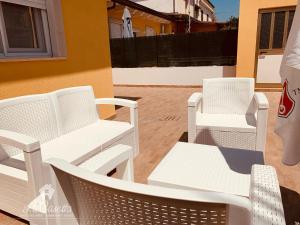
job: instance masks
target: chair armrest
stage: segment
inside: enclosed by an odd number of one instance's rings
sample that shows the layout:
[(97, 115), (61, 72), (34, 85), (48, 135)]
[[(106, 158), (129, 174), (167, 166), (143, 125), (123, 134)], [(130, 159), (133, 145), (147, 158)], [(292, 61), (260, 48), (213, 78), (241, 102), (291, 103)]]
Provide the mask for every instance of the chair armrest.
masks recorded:
[(195, 143), (196, 141), (196, 132), (197, 134), (196, 127), (196, 115), (199, 110), (199, 108), (201, 112), (201, 107), (202, 93), (200, 93), (196, 92), (198, 93), (193, 93), (188, 100), (188, 142), (191, 143)]
[(269, 103), (267, 98), (264, 93), (258, 92), (257, 91), (254, 95), (255, 101), (259, 110), (262, 109), (268, 109), (269, 107)]
[(123, 99), (115, 98), (99, 98), (101, 99), (96, 99), (95, 102), (96, 105), (103, 104), (118, 105), (131, 108), (130, 109), (130, 122), (131, 124), (134, 128), (134, 141), (135, 151), (135, 155), (138, 155), (139, 151), (139, 137), (138, 118), (138, 103), (135, 101)]
[(95, 99), (95, 103), (98, 105), (101, 104), (116, 105), (132, 108), (136, 108), (138, 107), (138, 103), (135, 101), (123, 99), (117, 98), (101, 98), (99, 99)]
[(81, 164), (79, 167), (83, 168), (92, 172), (104, 175), (106, 175), (111, 171), (116, 168), (120, 170), (122, 171), (117, 171), (117, 173), (127, 173), (121, 176), (122, 179), (131, 180), (133, 180), (133, 151), (132, 147), (124, 145), (117, 145), (115, 146), (110, 148), (102, 152)]
[(274, 168), (270, 166), (260, 165), (253, 165), (251, 173), (250, 198), (251, 204), (251, 225), (263, 224), (286, 225), (285, 220), (283, 207), (282, 203), (281, 194), (276, 172)]
[(188, 100), (188, 106), (191, 107), (197, 107), (199, 104), (202, 98), (202, 93), (200, 93), (196, 92), (198, 93), (193, 93)]
[(43, 177), (42, 160), (39, 141), (31, 137), (15, 132), (4, 130), (0, 130), (0, 144), (4, 144), (15, 147), (24, 151), (25, 164), (28, 178), (28, 183), (31, 192), (31, 196), (37, 196), (39, 192), (40, 187), (42, 186), (44, 182)]
[(256, 146), (256, 150), (260, 151), (264, 151), (265, 150), (267, 131), (268, 112), (269, 104), (268, 100), (266, 97), (264, 93), (256, 92), (254, 95), (255, 104), (255, 108), (254, 113), (255, 111), (257, 112), (256, 116), (257, 124), (257, 131)]
[(15, 132), (4, 130), (0, 130), (0, 143), (15, 147), (24, 151), (25, 152), (30, 153), (40, 149), (40, 142), (35, 139), (31, 137)]

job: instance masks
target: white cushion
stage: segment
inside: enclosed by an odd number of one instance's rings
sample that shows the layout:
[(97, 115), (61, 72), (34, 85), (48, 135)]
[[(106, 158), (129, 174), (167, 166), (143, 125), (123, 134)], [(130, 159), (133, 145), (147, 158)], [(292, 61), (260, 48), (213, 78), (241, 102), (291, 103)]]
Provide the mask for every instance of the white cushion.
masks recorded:
[[(129, 123), (125, 122), (112, 121), (106, 120), (98, 120), (97, 122), (83, 128), (74, 131), (48, 142), (43, 144), (41, 147), (43, 162), (50, 158), (59, 158), (73, 164), (78, 165), (112, 144), (126, 135), (132, 133), (134, 130), (133, 126)], [(13, 157), (23, 163), (24, 159), (24, 154), (20, 154)]]
[(221, 114), (202, 114), (201, 112), (197, 112), (196, 119), (197, 130), (198, 129), (208, 129), (213, 130), (230, 131), (234, 131), (247, 132), (256, 133), (256, 120), (254, 116), (255, 115), (248, 114), (250, 115), (243, 115)]

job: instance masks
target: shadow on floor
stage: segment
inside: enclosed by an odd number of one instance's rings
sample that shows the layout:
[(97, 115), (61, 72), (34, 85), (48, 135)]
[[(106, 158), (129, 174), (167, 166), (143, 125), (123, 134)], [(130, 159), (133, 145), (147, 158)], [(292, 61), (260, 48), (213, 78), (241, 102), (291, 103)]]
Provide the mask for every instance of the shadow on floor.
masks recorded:
[(286, 224), (289, 225), (296, 225), (300, 224), (300, 194), (294, 191), (287, 188), (280, 186), (283, 204), (285, 214)]
[[(9, 217), (9, 220), (10, 220), (11, 220), (11, 221), (7, 221), (9, 222), (6, 224), (12, 224), (12, 225), (14, 224), (18, 221), (22, 223), (30, 225), (29, 224), (29, 222), (25, 220), (13, 215), (1, 210), (0, 209), (0, 214), (2, 214), (7, 217)], [(12, 220), (14, 220), (16, 220), (16, 221), (12, 221)]]
[(184, 132), (181, 136), (178, 141), (181, 142), (188, 142), (188, 132)]
[[(121, 96), (113, 96), (116, 98), (124, 99), (129, 100), (136, 101), (142, 98), (140, 97), (135, 97)], [(122, 108), (124, 106), (120, 106), (116, 105), (115, 108), (115, 110)]]

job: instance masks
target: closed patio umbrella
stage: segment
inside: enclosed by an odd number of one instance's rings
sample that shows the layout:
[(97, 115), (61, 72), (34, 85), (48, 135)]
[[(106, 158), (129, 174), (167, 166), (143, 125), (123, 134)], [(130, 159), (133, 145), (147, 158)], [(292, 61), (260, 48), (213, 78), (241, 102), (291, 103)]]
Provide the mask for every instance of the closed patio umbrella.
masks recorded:
[(282, 162), (287, 165), (297, 165), (300, 161), (300, 0), (299, 0), (292, 26), (286, 47), (281, 66), (280, 72), (283, 86), (283, 90), (280, 102), (278, 113), (278, 117), (277, 126), (275, 131), (283, 140), (284, 150)]
[(129, 38), (134, 37), (132, 25), (132, 19), (129, 11), (127, 7), (125, 7), (124, 9), (123, 18), (122, 16), (123, 24), (123, 38)]

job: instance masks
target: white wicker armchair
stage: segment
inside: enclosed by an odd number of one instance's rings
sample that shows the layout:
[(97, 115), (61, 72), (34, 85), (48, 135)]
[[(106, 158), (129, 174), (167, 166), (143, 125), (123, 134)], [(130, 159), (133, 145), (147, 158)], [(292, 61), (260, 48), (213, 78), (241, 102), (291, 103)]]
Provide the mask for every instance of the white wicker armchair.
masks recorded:
[(205, 79), (203, 82), (203, 93), (195, 93), (188, 99), (188, 138), (189, 142), (194, 143), (213, 145), (223, 147), (244, 149), (264, 151), (266, 142), (267, 124), (268, 111), (269, 105), (266, 96), (262, 93), (254, 93), (254, 79), (248, 78), (217, 78), (215, 79)]
[[(285, 223), (279, 187), (275, 170), (268, 166), (254, 166), (252, 172), (251, 195), (250, 199), (233, 195), (213, 192), (181, 190), (141, 184), (120, 180), (91, 172), (58, 159), (50, 159), (48, 168), (52, 178), (51, 186), (55, 191), (55, 197), (46, 201), (42, 194), (29, 205), (32, 224), (71, 225), (82, 225), (89, 224), (106, 225), (110, 224), (117, 225), (166, 224), (164, 225), (215, 224), (246, 225), (284, 225)], [(117, 154), (108, 160), (107, 155), (103, 157), (107, 163), (100, 163), (104, 173), (117, 166), (118, 162), (123, 162)], [(114, 155), (117, 149), (122, 155), (131, 149), (126, 146), (117, 146), (112, 149)], [(65, 207), (71, 210), (52, 213), (47, 207), (61, 209)]]

